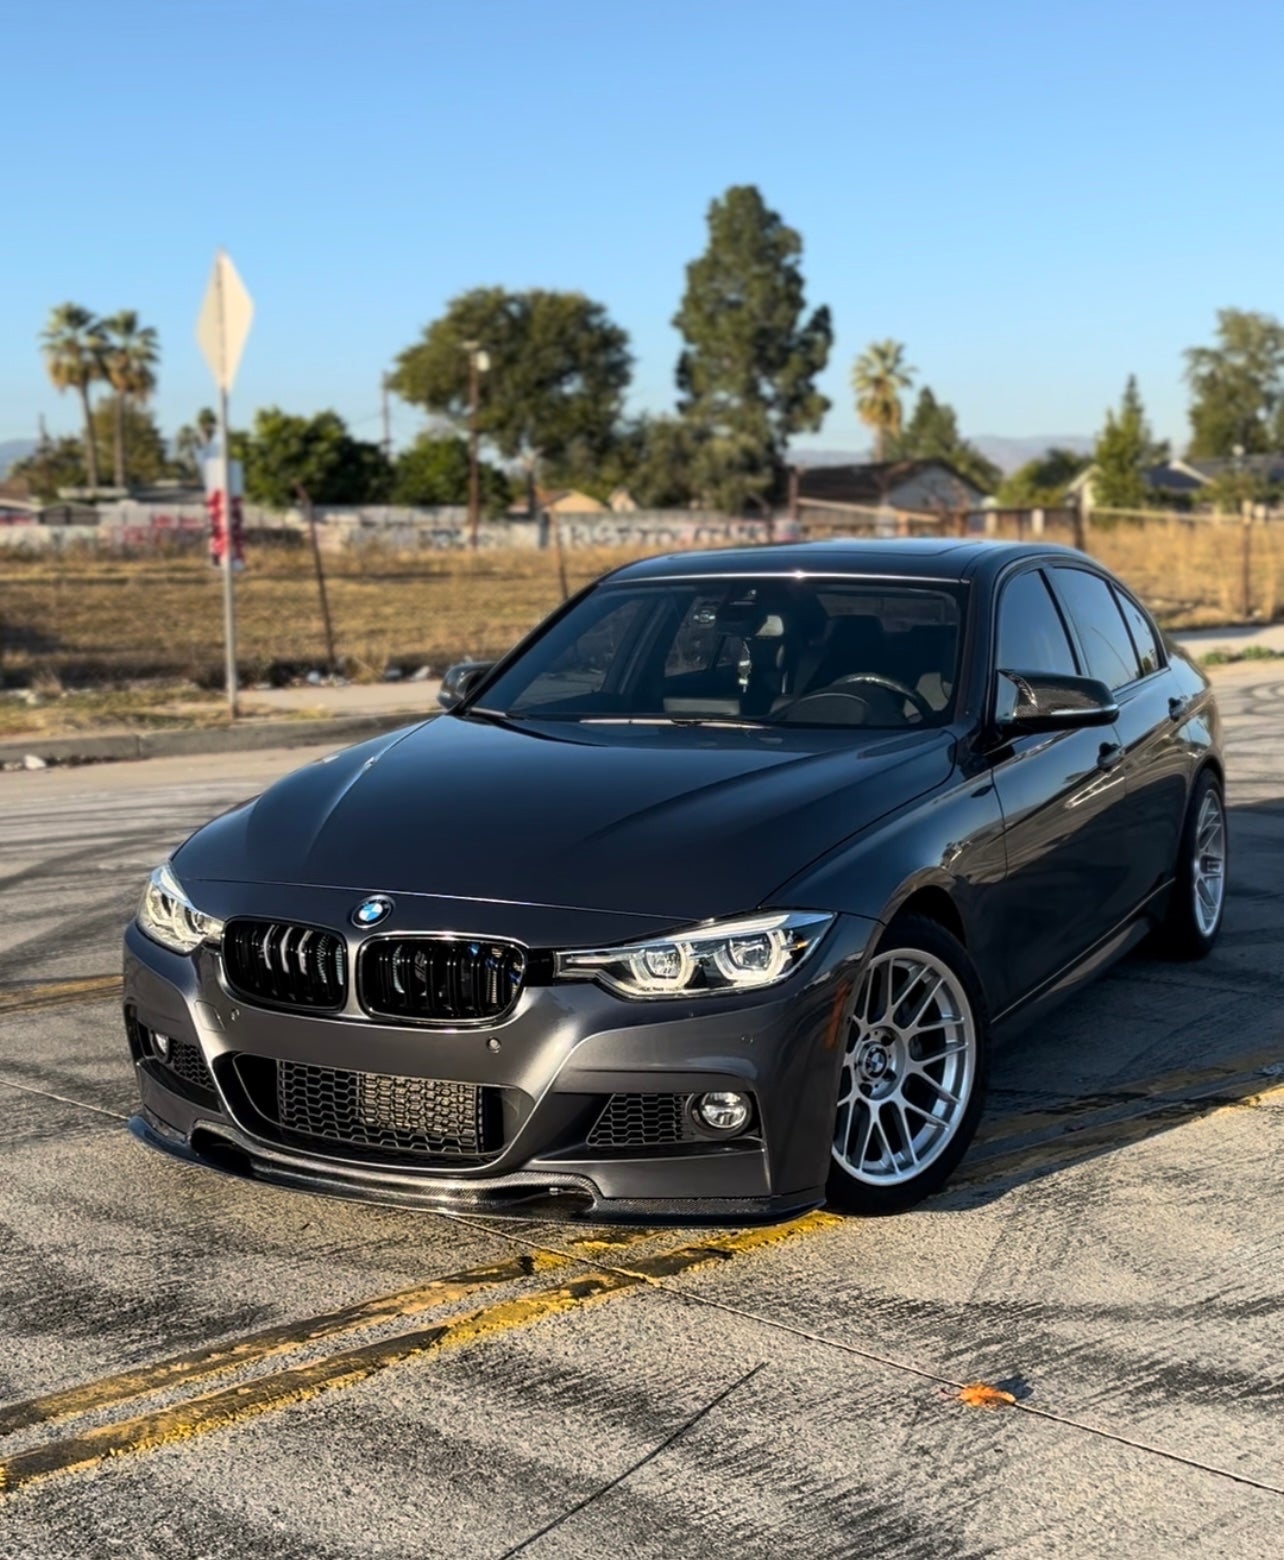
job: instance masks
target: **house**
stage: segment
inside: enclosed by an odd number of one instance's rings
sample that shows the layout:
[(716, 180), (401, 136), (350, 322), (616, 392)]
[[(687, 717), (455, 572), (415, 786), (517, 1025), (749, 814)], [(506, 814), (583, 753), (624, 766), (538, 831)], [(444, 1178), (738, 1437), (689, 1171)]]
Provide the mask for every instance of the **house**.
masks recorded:
[(979, 509), (987, 495), (942, 459), (922, 459), (808, 467), (800, 464), (797, 468), (796, 496), (799, 504), (833, 504), (916, 512), (951, 512)]
[[(609, 513), (608, 506), (596, 499), (580, 491), (572, 489), (538, 490), (536, 497), (537, 510), (545, 514), (567, 517), (581, 515), (600, 515)], [(509, 519), (529, 519), (529, 509), (524, 498), (511, 505), (506, 512)]]
[[(1142, 476), (1151, 502), (1157, 507), (1189, 503), (1212, 479), (1198, 468), (1209, 462), (1189, 462), (1178, 459), (1171, 459), (1144, 469)], [(1095, 492), (1097, 466), (1093, 464), (1088, 466), (1066, 485), (1065, 500), (1076, 507), (1098, 508)]]

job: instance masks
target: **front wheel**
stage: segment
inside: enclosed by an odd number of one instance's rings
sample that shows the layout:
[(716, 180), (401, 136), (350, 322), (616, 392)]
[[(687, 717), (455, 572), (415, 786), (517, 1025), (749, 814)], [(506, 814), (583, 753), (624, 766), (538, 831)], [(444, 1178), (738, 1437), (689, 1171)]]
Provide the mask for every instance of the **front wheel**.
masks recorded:
[(849, 1021), (839, 1089), (828, 1192), (831, 1202), (863, 1215), (903, 1211), (940, 1188), (963, 1157), (981, 1116), (988, 1073), (989, 1033), (983, 992), (968, 955), (958, 940), (933, 920), (910, 915), (891, 924), (865, 969)]

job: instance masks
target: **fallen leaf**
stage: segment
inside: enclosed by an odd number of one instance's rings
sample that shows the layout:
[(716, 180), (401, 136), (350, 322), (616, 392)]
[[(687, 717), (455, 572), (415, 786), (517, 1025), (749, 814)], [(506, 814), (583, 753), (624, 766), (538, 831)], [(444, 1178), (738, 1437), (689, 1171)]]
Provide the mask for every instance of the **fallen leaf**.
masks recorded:
[(1014, 1394), (983, 1382), (976, 1382), (964, 1386), (957, 1393), (958, 1400), (970, 1406), (992, 1408), (1015, 1404), (1017, 1400)]

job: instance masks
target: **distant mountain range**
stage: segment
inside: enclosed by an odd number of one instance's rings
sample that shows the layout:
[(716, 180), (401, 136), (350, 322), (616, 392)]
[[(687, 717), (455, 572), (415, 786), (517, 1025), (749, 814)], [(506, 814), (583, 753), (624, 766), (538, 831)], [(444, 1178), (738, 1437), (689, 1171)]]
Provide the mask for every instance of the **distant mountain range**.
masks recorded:
[[(1016, 437), (985, 434), (970, 437), (970, 441), (1006, 474), (1013, 471), (1050, 448), (1062, 448), (1085, 454), (1092, 450), (1094, 441), (1090, 436), (1069, 434)], [(793, 452), (795, 458), (803, 465), (822, 466), (864, 463), (873, 459), (872, 451), (800, 449)]]
[(16, 440), (0, 441), (0, 480), (4, 477), (12, 463), (29, 455), (36, 447), (35, 441), (30, 439), (14, 439)]

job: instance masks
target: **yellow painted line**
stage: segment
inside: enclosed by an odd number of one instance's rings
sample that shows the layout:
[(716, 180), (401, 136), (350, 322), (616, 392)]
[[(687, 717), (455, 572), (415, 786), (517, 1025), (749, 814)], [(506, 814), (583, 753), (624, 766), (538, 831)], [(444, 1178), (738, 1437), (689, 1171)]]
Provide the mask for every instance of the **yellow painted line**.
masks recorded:
[[(221, 1343), (38, 1397), (0, 1406), (0, 1437), (25, 1429), (91, 1413), (307, 1348), (322, 1339), (418, 1314), (486, 1289), (546, 1272), (575, 1260), (574, 1247), (596, 1248), (607, 1243), (586, 1238), (567, 1243), (574, 1249), (568, 1253), (537, 1248), (501, 1261), (437, 1278), (407, 1289), (297, 1321), (277, 1325)], [(644, 1241), (655, 1233), (650, 1230), (635, 1230), (613, 1243), (615, 1249)]]
[(109, 974), (65, 979), (56, 981), (29, 983), (0, 989), (0, 1016), (102, 1000), (119, 996), (123, 987), (120, 974)]
[(590, 1271), (563, 1284), (496, 1303), (455, 1318), (193, 1398), (170, 1407), (97, 1428), (0, 1459), (0, 1492), (12, 1492), (44, 1477), (92, 1467), (113, 1457), (175, 1444), (314, 1397), (322, 1392), (354, 1385), (391, 1366), (447, 1348), (479, 1342), (688, 1271), (842, 1223), (839, 1217), (820, 1212), (777, 1226), (757, 1228), (643, 1257), (630, 1267)]
[(1073, 1129), (1061, 1137), (966, 1163), (950, 1184), (955, 1186), (976, 1184), (1026, 1170), (1051, 1170), (1064, 1168), (1084, 1158), (1152, 1137), (1166, 1125), (1206, 1121), (1230, 1112), (1284, 1103), (1284, 1084), (1278, 1084), (1230, 1099), (1221, 1094), (1202, 1099), (1167, 1101), (1151, 1109), (1109, 1123)]
[(1284, 1041), (1270, 1048), (1227, 1058), (1214, 1065), (1198, 1069), (1180, 1069), (1136, 1082), (1124, 1082), (1107, 1091), (1070, 1100), (1064, 1104), (1016, 1115), (996, 1116), (983, 1122), (974, 1141), (979, 1144), (1005, 1140), (1031, 1132), (1075, 1122), (1078, 1118), (1114, 1107), (1167, 1095), (1181, 1096), (1245, 1074), (1260, 1072), (1262, 1068), (1284, 1061)]

